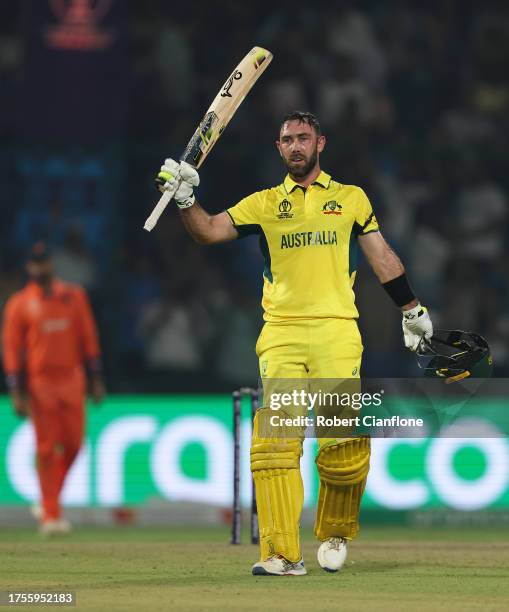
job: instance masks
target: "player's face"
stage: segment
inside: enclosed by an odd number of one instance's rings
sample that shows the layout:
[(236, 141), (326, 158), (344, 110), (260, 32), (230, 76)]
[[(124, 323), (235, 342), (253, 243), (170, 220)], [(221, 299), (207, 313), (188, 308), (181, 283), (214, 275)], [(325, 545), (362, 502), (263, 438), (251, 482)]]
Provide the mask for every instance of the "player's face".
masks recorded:
[(285, 165), (290, 175), (296, 178), (302, 178), (307, 176), (316, 166), (318, 162), (318, 157), (325, 145), (325, 136), (318, 136), (314, 128), (306, 123), (295, 120), (284, 123), (280, 133), (280, 139), (276, 144)]
[(50, 260), (40, 262), (28, 261), (26, 265), (26, 270), (28, 275), (31, 280), (43, 285), (48, 283), (52, 279), (53, 273), (53, 268), (52, 264)]

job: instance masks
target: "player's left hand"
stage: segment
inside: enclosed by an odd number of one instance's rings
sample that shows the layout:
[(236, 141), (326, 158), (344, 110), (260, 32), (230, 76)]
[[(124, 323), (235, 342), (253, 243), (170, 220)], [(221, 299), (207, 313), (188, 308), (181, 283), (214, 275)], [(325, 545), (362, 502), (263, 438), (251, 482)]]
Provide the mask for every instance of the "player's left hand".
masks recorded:
[(176, 190), (173, 196), (174, 199), (180, 209), (188, 208), (194, 204), (195, 200), (193, 189), (199, 185), (200, 181), (198, 172), (189, 164), (183, 161), (180, 163), (170, 158), (166, 159), (156, 179), (156, 184), (161, 192)]
[(193, 191), (194, 187), (197, 187), (200, 183), (199, 175), (196, 169), (183, 160), (180, 164), (179, 172), (181, 181), (182, 181), (174, 196), (176, 202), (180, 209), (188, 208), (195, 203), (195, 197)]
[(172, 190), (178, 177), (180, 169), (179, 161), (169, 158), (164, 161), (155, 180), (156, 185), (160, 192), (163, 193), (168, 190)]
[(428, 339), (433, 335), (433, 326), (426, 307), (419, 304), (416, 306), (402, 312), (403, 317), (402, 324), (405, 347), (412, 351), (416, 351), (420, 343), (423, 338)]
[(90, 394), (94, 403), (99, 405), (104, 399), (106, 392), (105, 386), (101, 376), (93, 375), (90, 381)]
[(28, 398), (23, 394), (19, 392), (13, 392), (11, 395), (12, 402), (16, 415), (21, 418), (27, 418), (30, 414), (30, 404)]

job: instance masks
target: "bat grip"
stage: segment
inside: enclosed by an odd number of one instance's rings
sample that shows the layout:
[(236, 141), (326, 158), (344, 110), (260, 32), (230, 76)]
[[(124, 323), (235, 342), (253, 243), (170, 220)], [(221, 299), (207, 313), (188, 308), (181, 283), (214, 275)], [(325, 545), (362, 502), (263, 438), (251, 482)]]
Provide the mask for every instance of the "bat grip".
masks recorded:
[(154, 228), (158, 221), (161, 215), (169, 203), (173, 198), (181, 183), (180, 177), (178, 176), (174, 178), (176, 178), (175, 185), (171, 190), (165, 190), (160, 198), (158, 202), (155, 206), (152, 212), (145, 222), (144, 229), (149, 232)]

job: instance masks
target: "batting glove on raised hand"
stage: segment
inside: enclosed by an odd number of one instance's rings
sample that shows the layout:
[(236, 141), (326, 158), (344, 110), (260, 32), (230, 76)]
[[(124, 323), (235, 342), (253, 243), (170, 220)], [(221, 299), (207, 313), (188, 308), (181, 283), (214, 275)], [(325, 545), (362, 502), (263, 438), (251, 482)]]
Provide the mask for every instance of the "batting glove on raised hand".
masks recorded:
[(433, 333), (433, 326), (426, 307), (419, 304), (412, 309), (403, 311), (402, 325), (404, 338), (405, 347), (412, 351), (416, 351), (420, 343), (423, 338), (428, 339), (432, 337)]
[(159, 189), (163, 193), (166, 191), (175, 191), (173, 196), (179, 208), (183, 209), (188, 208), (195, 203), (195, 197), (193, 192), (193, 188), (199, 185), (200, 181), (198, 173), (192, 166), (185, 162), (178, 162), (170, 158), (166, 159), (156, 179), (156, 183)]

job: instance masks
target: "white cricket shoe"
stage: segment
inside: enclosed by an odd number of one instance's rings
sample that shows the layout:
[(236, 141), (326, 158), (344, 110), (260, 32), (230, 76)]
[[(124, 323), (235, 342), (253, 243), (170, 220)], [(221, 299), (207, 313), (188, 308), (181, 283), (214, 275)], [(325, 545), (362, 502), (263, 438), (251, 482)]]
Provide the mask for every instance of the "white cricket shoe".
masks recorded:
[(30, 507), (30, 512), (34, 519), (35, 518), (38, 522), (42, 519), (43, 512), (42, 507), (40, 504), (36, 503)]
[(70, 522), (65, 519), (56, 519), (42, 522), (39, 527), (39, 533), (44, 536), (63, 535), (70, 533), (72, 529)]
[(318, 549), (317, 556), (318, 562), (323, 569), (328, 572), (336, 572), (341, 569), (345, 562), (347, 555), (347, 543), (346, 539), (339, 537), (331, 537), (321, 543)]
[(274, 555), (264, 561), (260, 561), (254, 564), (252, 570), (252, 574), (256, 576), (301, 576), (307, 574), (303, 560), (296, 562), (289, 561), (280, 555)]

